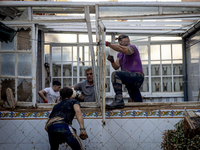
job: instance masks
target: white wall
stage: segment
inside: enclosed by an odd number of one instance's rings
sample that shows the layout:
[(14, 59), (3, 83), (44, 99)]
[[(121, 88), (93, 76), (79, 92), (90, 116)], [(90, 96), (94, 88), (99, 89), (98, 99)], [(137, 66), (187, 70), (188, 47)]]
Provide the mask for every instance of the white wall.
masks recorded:
[[(83, 114), (84, 116), (85, 127), (89, 137), (88, 139), (82, 142), (84, 149), (89, 150), (152, 150), (161, 150), (160, 146), (162, 141), (162, 132), (169, 129), (174, 129), (174, 125), (180, 121), (183, 117), (183, 110), (174, 110), (154, 111), (148, 112), (136, 110), (124, 111), (117, 111), (106, 112), (107, 115), (106, 120), (106, 125), (102, 126), (101, 114), (95, 113), (87, 113)], [(48, 150), (50, 149), (47, 132), (44, 130), (45, 122), (47, 121), (47, 117), (42, 113), (34, 113), (26, 112), (28, 113), (6, 112), (1, 111), (0, 114), (0, 150)], [(79, 135), (79, 127), (78, 123), (75, 118), (73, 121), (73, 127), (77, 129)], [(71, 148), (66, 148), (65, 144), (61, 144), (59, 150), (70, 150)]]

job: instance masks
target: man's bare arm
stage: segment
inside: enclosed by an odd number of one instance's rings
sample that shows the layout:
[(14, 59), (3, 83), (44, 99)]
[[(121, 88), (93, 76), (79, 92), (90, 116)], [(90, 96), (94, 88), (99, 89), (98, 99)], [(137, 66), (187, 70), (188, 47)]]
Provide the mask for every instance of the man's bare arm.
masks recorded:
[(117, 44), (113, 44), (111, 43), (110, 42), (109, 47), (118, 52), (120, 52), (124, 54), (129, 55), (133, 54), (135, 51), (133, 47), (126, 46), (122, 46)]
[(38, 93), (40, 97), (44, 100), (46, 100), (45, 93), (46, 95), (46, 91), (44, 90), (40, 90)]
[(115, 62), (111, 63), (112, 67), (116, 70), (120, 68), (119, 59), (118, 57)]
[(74, 104), (74, 107), (73, 105), (76, 115), (76, 117), (79, 123), (80, 127), (80, 128), (84, 128), (84, 122), (81, 110), (79, 105), (78, 104)]

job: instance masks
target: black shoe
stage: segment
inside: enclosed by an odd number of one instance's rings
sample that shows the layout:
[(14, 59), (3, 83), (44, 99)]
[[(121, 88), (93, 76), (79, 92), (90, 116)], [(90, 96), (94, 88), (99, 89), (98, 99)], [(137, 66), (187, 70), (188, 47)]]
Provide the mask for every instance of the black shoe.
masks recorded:
[(124, 101), (119, 101), (121, 102), (117, 101), (113, 101), (111, 104), (107, 105), (106, 104), (106, 109), (111, 109), (124, 108)]

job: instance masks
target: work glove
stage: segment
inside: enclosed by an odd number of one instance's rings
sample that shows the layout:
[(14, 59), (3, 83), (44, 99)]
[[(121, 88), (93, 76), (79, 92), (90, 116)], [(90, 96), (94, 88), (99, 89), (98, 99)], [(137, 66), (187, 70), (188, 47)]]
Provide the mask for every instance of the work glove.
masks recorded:
[(44, 99), (44, 103), (48, 103), (48, 102), (47, 98), (45, 101)]
[(114, 63), (114, 57), (113, 56), (109, 54), (107, 57), (107, 61), (108, 60), (112, 63)]
[[(105, 44), (107, 46), (111, 45), (110, 44), (110, 42), (106, 41)], [(98, 42), (97, 45), (98, 46), (102, 43)]]
[(72, 96), (73, 100), (75, 97), (76, 99), (77, 93), (74, 89), (75, 88), (72, 88), (73, 92)]
[(89, 137), (88, 136), (86, 132), (86, 129), (84, 128), (80, 128), (80, 133), (79, 137), (83, 140), (85, 140)]
[(111, 45), (110, 44), (110, 42), (106, 41), (105, 44), (107, 46)]

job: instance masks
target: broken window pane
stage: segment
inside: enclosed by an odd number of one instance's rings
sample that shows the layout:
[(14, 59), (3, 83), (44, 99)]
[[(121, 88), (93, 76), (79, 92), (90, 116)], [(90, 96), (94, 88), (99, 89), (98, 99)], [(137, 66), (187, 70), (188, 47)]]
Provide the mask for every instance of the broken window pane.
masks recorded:
[(19, 76), (31, 76), (32, 74), (31, 59), (31, 54), (23, 53), (18, 53), (17, 58), (17, 67), (18, 65), (17, 74)]
[(15, 46), (14, 41), (16, 40), (14, 40), (11, 42), (8, 41), (8, 43), (4, 42), (1, 42), (1, 50), (15, 50)]
[(17, 42), (18, 46), (18, 50), (30, 50), (31, 48), (31, 41), (32, 43), (31, 38), (31, 34), (30, 36), (31, 29), (29, 28), (25, 30), (26, 29), (21, 28), (18, 33), (17, 38), (18, 36), (18, 44)]
[(17, 82), (17, 93), (18, 99), (17, 99), (18, 101), (27, 102), (32, 102), (32, 83), (31, 81), (33, 80), (29, 79), (18, 79)]
[(9, 78), (1, 78), (1, 100), (2, 100), (6, 101), (7, 100), (6, 91), (7, 88), (11, 88), (12, 89), (14, 98), (15, 98), (15, 93), (14, 95), (15, 91), (15, 79)]
[(11, 76), (15, 76), (15, 54), (13, 53), (14, 54), (8, 53), (1, 53), (1, 58), (0, 56), (1, 60), (1, 75)]

